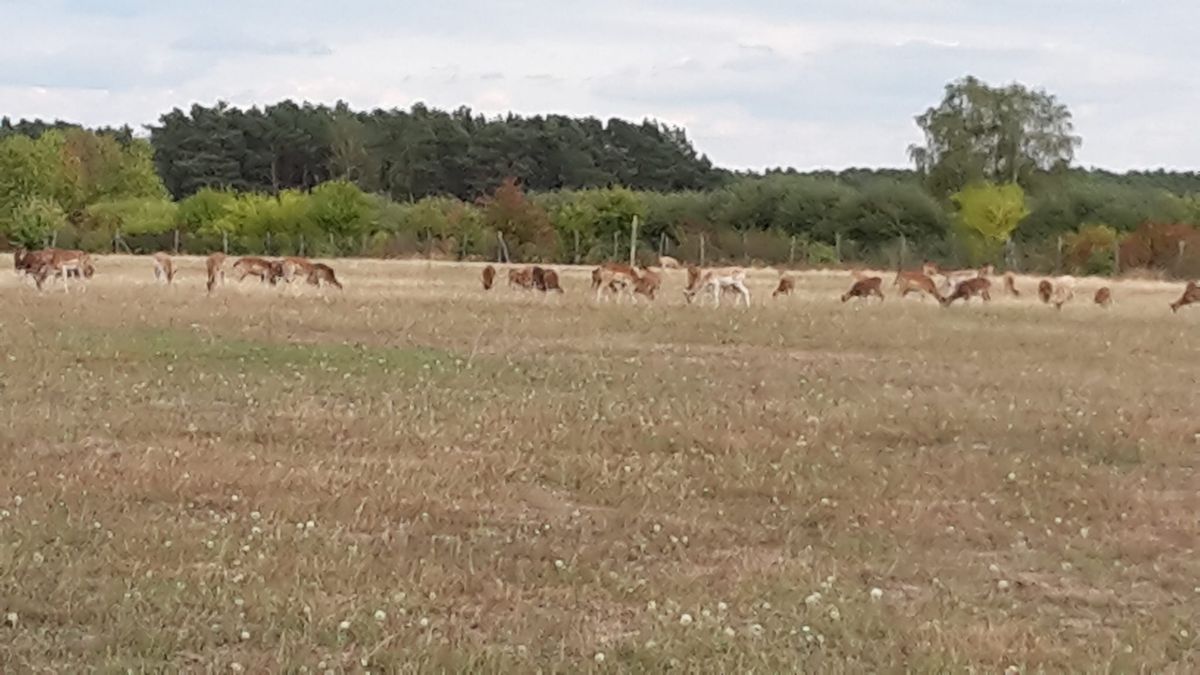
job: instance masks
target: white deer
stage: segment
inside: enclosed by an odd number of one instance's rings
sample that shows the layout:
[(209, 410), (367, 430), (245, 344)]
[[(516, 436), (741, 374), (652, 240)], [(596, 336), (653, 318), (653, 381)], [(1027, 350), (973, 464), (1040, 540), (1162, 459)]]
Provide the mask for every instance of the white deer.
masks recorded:
[(743, 268), (717, 268), (703, 271), (692, 285), (684, 291), (686, 299), (690, 303), (698, 293), (711, 290), (715, 308), (719, 307), (722, 292), (728, 289), (737, 292), (748, 308), (751, 303), (751, 293), (745, 284), (746, 272)]

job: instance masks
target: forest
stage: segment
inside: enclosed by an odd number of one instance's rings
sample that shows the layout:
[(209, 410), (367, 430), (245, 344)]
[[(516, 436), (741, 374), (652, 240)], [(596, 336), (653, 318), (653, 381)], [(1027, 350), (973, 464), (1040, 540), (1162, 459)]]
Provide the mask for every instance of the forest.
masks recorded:
[(733, 262), (796, 266), (842, 264), (899, 265), (929, 259), (960, 266), (988, 263), (1029, 271), (1105, 274), (1146, 267), (1177, 276), (1200, 275), (1200, 174), (1193, 172), (1113, 172), (1076, 167), (1073, 156), (1083, 140), (1074, 135), (1070, 111), (1050, 93), (1015, 84), (997, 88), (968, 76), (946, 85), (943, 99), (915, 118), (926, 142), (909, 148), (912, 168), (801, 172), (785, 168), (753, 173), (723, 170), (698, 151), (684, 130), (659, 123), (546, 115), (486, 117), (464, 108), (448, 112), (425, 107), (365, 111), (288, 101), (245, 110), (222, 103), (169, 111), (143, 131), (128, 127), (90, 129), (62, 121), (0, 119), (0, 231), (10, 247), (55, 245), (97, 251), (155, 251), (378, 256), (588, 263), (629, 256), (631, 224), (637, 221), (635, 249), (646, 262), (663, 253), (700, 263)]

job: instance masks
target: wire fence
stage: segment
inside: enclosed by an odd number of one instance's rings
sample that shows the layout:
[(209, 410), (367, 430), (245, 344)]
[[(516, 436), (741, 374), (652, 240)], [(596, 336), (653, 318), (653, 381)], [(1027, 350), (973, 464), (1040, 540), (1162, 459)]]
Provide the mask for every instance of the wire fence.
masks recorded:
[[(1116, 242), (1104, 249), (1093, 249), (1080, 256), (1063, 237), (1039, 242), (1010, 242), (988, 260), (974, 262), (964, 248), (951, 241), (914, 241), (901, 237), (868, 244), (836, 235), (833, 242), (816, 241), (780, 231), (691, 231), (640, 238), (633, 248), (636, 263), (653, 266), (663, 254), (686, 264), (766, 266), (798, 270), (829, 267), (884, 269), (914, 269), (927, 261), (958, 270), (986, 261), (1001, 270), (1044, 275), (1071, 274), (1115, 275), (1140, 270), (1167, 277), (1194, 278), (1200, 275), (1200, 241), (1182, 239), (1170, 245), (1158, 244), (1148, 253), (1126, 253), (1127, 259), (1122, 261), (1122, 246)], [(415, 257), (445, 260), (593, 264), (630, 259), (629, 233), (615, 232), (611, 238), (582, 240), (577, 236), (560, 240), (554, 250), (525, 243), (507, 243), (500, 234), (489, 230), (468, 238), (422, 236), (415, 232), (384, 232), (347, 238), (331, 234), (315, 238), (274, 234), (234, 237), (176, 231), (137, 235), (77, 231), (65, 228), (46, 241), (47, 246), (105, 252), (145, 254), (160, 251), (199, 255), (220, 251), (233, 255), (401, 258)]]

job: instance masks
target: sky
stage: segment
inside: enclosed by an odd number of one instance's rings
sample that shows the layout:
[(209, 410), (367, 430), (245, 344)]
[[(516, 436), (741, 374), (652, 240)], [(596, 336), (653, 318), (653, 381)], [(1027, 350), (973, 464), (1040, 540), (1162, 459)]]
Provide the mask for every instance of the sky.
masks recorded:
[(922, 139), (913, 117), (939, 101), (946, 83), (970, 73), (997, 86), (1015, 81), (1053, 93), (1072, 110), (1082, 143), (1077, 163), (1113, 169), (1200, 169), (1200, 137), (1194, 121), (1200, 111), (1200, 50), (1192, 48), (1200, 6), (1195, 0), (804, 0), (607, 0), (503, 0), (475, 1), (332, 0), (167, 2), (160, 0), (0, 0), (0, 115), (65, 119), (90, 125), (149, 124), (171, 108), (222, 100), (241, 106), (268, 104), (286, 98), (332, 103), (343, 99), (356, 108), (406, 108), (417, 102), (449, 110), (464, 105), (483, 113), (562, 114), (659, 120), (686, 128), (698, 149), (719, 165), (736, 169), (908, 166), (907, 147)]

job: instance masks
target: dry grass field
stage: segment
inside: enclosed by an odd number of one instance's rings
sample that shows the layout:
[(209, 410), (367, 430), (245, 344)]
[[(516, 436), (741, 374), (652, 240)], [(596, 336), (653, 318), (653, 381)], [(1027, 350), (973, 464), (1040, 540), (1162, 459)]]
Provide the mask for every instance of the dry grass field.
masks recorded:
[(6, 269), (0, 275), (0, 659), (3, 672), (158, 671), (221, 672), (639, 672), (675, 669), (681, 672), (1195, 672), (1200, 666), (1200, 393), (1200, 309), (1168, 310), (1183, 284), (1120, 282), (1111, 311), (1091, 306), (1088, 285), (1059, 313), (1034, 300), (1035, 280), (1021, 280), (1026, 297), (943, 309), (930, 301), (837, 302), (851, 282), (845, 273), (800, 275), (797, 296), (771, 302), (774, 271), (752, 275), (753, 308), (685, 306), (682, 272), (670, 273), (657, 304), (597, 304), (589, 298), (587, 269), (565, 269), (563, 297), (478, 287), (479, 266), (341, 260), (345, 291), (230, 284), (206, 298), (201, 259), (186, 259), (175, 288), (155, 286), (148, 258), (105, 257), (86, 293), (36, 292)]

